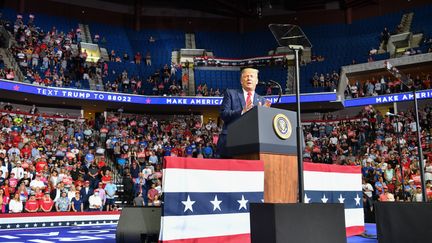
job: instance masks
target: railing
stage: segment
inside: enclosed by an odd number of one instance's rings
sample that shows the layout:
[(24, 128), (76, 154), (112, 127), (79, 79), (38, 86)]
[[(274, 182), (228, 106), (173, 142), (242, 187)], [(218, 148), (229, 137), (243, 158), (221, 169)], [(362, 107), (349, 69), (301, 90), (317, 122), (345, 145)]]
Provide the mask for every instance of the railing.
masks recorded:
[(344, 92), (348, 84), (347, 74), (368, 71), (382, 71), (385, 67), (385, 62), (387, 61), (391, 62), (395, 66), (403, 66), (407, 65), (424, 63), (432, 61), (432, 53), (427, 53), (423, 54), (419, 54), (410, 56), (406, 56), (384, 60), (372, 62), (353, 65), (345, 66), (341, 67), (341, 72), (339, 84), (337, 94), (339, 100), (344, 100)]

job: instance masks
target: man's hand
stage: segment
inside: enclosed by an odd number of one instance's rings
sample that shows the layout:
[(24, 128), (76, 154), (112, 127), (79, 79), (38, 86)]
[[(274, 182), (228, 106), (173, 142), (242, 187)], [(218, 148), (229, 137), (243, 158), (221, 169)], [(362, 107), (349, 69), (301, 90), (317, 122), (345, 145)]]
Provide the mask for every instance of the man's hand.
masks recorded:
[(264, 104), (261, 103), (263, 102), (259, 102), (259, 105), (262, 106), (266, 107), (270, 107), (272, 103), (271, 102), (270, 100), (266, 99)]
[(250, 102), (247, 103), (242, 111), (242, 114), (246, 113), (248, 111), (253, 108), (253, 104), (251, 100)]

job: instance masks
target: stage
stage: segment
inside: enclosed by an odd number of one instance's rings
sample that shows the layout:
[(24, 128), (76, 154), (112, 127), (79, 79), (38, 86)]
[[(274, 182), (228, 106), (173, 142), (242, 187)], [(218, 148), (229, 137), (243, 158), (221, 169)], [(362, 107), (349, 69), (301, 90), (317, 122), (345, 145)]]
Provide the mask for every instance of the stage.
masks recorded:
[[(0, 242), (8, 243), (27, 242), (38, 242), (42, 243), (59, 242), (85, 242), (94, 243), (98, 242), (111, 243), (115, 243), (116, 224), (104, 224), (102, 225), (86, 225), (78, 226), (56, 227), (45, 228), (25, 229), (0, 230)], [(357, 236), (347, 238), (347, 243), (378, 243), (377, 239), (369, 239)], [(365, 224), (366, 234), (372, 235), (376, 236), (376, 229), (375, 224)]]

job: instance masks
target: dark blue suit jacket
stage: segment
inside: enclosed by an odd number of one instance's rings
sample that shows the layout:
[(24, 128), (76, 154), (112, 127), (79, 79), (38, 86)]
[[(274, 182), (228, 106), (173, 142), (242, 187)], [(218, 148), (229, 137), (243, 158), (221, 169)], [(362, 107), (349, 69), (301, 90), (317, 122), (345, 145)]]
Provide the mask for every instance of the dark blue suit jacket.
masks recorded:
[(82, 189), (81, 187), (80, 194), (81, 198), (84, 204), (88, 203), (89, 197), (93, 194), (93, 190), (89, 188), (88, 192), (87, 194), (84, 186)]
[[(226, 148), (226, 141), (227, 129), (228, 125), (240, 117), (241, 117), (241, 113), (243, 109), (246, 105), (246, 103), (242, 89), (240, 90), (227, 89), (224, 94), (224, 97), (222, 103), (220, 112), (221, 118), (224, 122), (221, 133), (218, 140), (217, 149), (219, 156), (223, 157), (227, 157)], [(253, 99), (253, 105), (256, 106), (261, 102), (261, 104), (265, 104), (265, 98), (260, 96), (255, 92)]]

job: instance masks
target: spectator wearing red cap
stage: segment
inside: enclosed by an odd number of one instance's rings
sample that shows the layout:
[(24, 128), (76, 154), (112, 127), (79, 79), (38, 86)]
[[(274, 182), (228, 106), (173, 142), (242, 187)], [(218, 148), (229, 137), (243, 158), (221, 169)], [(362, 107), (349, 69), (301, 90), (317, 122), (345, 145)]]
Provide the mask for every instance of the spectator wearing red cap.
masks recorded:
[(379, 201), (384, 202), (391, 202), (395, 201), (394, 195), (391, 193), (389, 191), (387, 186), (383, 186), (383, 188), (384, 192), (379, 196)]
[(93, 190), (90, 187), (90, 183), (89, 181), (85, 181), (84, 186), (81, 190), (80, 193), (82, 201), (84, 206), (84, 210), (88, 210), (89, 208), (89, 197), (93, 194)]
[(422, 189), (420, 185), (418, 185), (417, 184), (416, 189), (412, 197), (412, 201), (415, 202), (422, 202), (422, 192), (421, 188)]
[(36, 197), (34, 193), (32, 194), (31, 194), (29, 199), (25, 204), (25, 211), (28, 212), (37, 212), (39, 209), (39, 203), (36, 199)]

